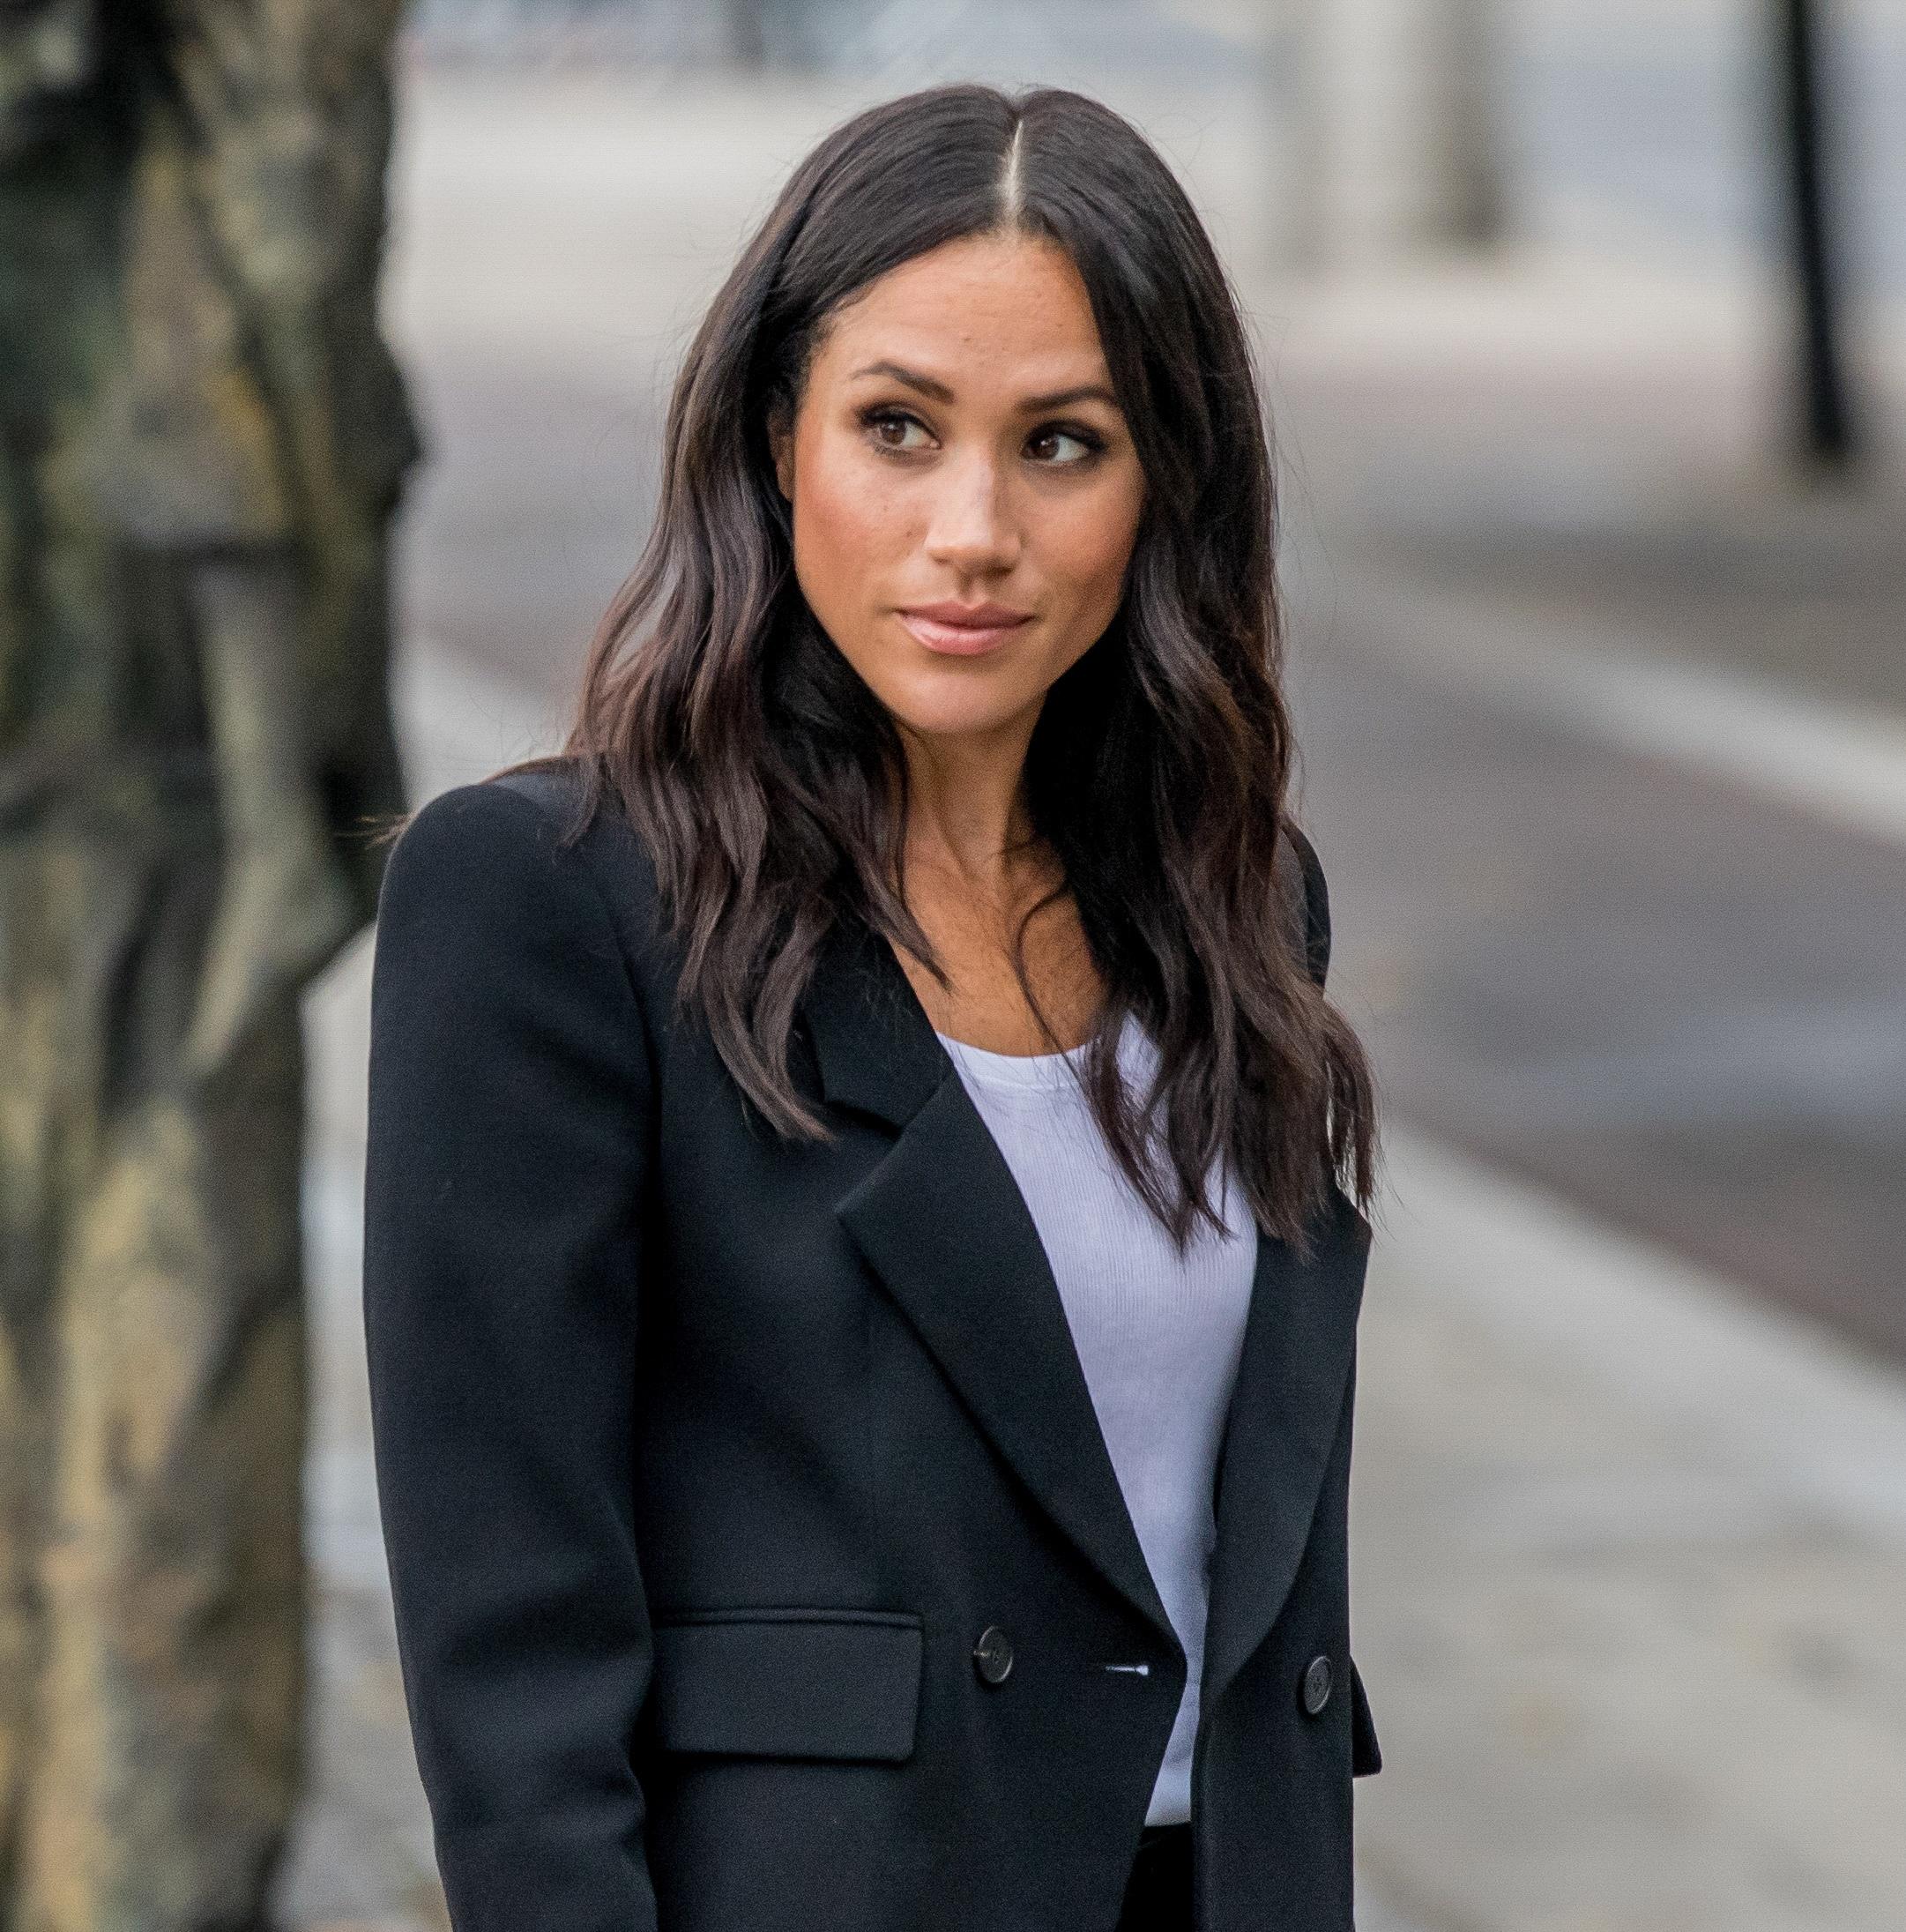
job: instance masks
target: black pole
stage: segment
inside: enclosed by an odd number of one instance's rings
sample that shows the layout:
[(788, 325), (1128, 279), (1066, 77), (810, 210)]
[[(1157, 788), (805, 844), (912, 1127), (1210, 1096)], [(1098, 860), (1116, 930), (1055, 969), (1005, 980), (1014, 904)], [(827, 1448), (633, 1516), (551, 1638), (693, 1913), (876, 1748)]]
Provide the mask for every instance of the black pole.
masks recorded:
[(1789, 169), (1790, 222), (1802, 357), (1799, 432), (1802, 455), (1813, 464), (1843, 469), (1858, 453), (1841, 350), (1841, 289), (1828, 205), (1827, 152), (1828, 134), (1820, 68), (1815, 0), (1776, 0), (1779, 30), (1782, 103)]

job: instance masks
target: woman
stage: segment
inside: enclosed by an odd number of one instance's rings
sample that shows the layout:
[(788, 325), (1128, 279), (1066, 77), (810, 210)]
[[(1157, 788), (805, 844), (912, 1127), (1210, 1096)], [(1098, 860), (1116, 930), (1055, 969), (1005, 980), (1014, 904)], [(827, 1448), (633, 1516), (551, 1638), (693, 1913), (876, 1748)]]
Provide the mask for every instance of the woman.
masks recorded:
[(888, 103), (836, 131), (802, 163), (713, 303), (675, 387), (656, 532), (594, 646), (565, 754), (440, 796), (413, 817), (389, 860), (375, 968), (366, 1281), (378, 1466), (407, 1694), (453, 1917), (465, 1932), (1314, 1932), (1351, 1926), (1351, 1779), (1379, 1760), (1348, 1637), (1345, 1523), (1354, 1349), (1374, 1157), (1371, 1081), (1355, 1039), (1322, 996), (1329, 929), (1322, 873), (1283, 809), (1291, 737), (1277, 682), (1269, 466), (1244, 335), (1210, 244), (1166, 167), (1128, 123), (1078, 94), (951, 86)]

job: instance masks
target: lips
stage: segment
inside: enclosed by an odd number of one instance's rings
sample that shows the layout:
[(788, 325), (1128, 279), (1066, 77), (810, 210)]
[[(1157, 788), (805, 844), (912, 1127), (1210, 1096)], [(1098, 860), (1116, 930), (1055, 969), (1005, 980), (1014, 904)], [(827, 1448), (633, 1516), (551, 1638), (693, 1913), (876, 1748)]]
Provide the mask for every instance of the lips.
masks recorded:
[(897, 615), (922, 646), (941, 654), (972, 656), (982, 654), (996, 648), (1028, 621), (1031, 614), (998, 604), (964, 605), (946, 601), (903, 608)]

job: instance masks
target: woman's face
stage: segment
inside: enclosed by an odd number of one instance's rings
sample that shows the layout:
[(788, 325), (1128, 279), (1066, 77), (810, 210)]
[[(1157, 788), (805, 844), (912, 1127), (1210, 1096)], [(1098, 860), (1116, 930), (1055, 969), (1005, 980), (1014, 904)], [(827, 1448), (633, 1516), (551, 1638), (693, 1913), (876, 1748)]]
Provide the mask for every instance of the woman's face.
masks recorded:
[(1048, 689), (1102, 634), (1117, 609), (1143, 500), (1140, 465), (1116, 401), (1085, 288), (1068, 255), (1050, 242), (1017, 236), (983, 236), (948, 243), (890, 271), (834, 314), (815, 352), (793, 426), (775, 444), (779, 486), (792, 504), (797, 581), (820, 624), (900, 725), (927, 738), (1029, 732)]

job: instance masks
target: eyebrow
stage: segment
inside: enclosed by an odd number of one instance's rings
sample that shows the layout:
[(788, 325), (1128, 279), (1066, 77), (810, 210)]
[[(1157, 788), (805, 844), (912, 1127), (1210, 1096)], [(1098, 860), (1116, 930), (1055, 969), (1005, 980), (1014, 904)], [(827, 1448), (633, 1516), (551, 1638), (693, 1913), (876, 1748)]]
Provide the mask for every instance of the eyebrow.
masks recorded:
[[(898, 382), (938, 402), (949, 405), (954, 399), (953, 389), (936, 379), (890, 362), (878, 361), (853, 371), (850, 379), (869, 377), (882, 377)], [(1104, 384), (1090, 384), (1022, 399), (1021, 408), (1029, 413), (1043, 412), (1084, 400), (1100, 400), (1116, 409), (1118, 406), (1116, 396)]]

